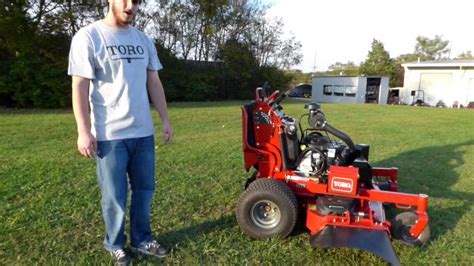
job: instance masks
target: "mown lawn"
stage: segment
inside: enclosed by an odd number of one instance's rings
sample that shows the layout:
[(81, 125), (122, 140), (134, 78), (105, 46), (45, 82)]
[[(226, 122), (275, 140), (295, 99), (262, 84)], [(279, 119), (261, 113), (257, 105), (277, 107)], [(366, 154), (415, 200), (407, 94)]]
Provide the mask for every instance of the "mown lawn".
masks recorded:
[[(162, 262), (169, 264), (334, 264), (338, 265), (369, 264), (384, 264), (379, 258), (361, 251), (346, 249), (312, 249), (308, 241), (309, 233), (301, 229), (285, 240), (253, 241), (241, 233), (234, 216), (235, 205), (248, 174), (243, 169), (240, 106), (244, 102), (171, 104), (169, 110), (176, 137), (172, 145), (157, 144), (157, 185), (152, 216), (153, 232), (159, 240), (173, 247), (173, 254), (164, 260), (141, 258), (135, 259), (135, 264), (156, 264)], [(109, 255), (102, 249), (103, 229), (99, 200), (100, 195), (96, 182), (94, 161), (81, 158), (76, 150), (75, 122), (71, 111), (15, 110), (1, 109), (0, 117), (0, 264), (12, 265), (17, 264), (110, 264)], [(474, 111), (396, 106), (356, 105), (335, 105), (325, 104), (323, 108), (332, 124), (350, 135), (358, 143), (371, 144), (371, 161), (373, 165), (399, 167), (401, 191), (413, 193), (425, 193), (429, 195), (429, 210), (432, 239), (424, 248), (412, 248), (393, 243), (402, 264), (474, 264)], [(298, 117), (305, 112), (302, 102), (285, 104), (287, 112)], [(155, 113), (156, 129), (160, 132), (158, 120)]]

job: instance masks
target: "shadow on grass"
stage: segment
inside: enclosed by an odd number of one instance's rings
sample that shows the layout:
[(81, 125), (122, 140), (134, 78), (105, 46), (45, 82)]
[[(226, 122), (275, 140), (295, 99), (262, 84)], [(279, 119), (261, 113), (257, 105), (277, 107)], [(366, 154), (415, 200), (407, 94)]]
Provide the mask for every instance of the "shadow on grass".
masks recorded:
[[(197, 240), (197, 239), (213, 232), (223, 231), (233, 227), (237, 224), (234, 215), (227, 214), (217, 219), (204, 222), (203, 223), (193, 224), (184, 228), (163, 233), (156, 236), (158, 242), (162, 243), (173, 249), (173, 253), (183, 248), (188, 244)], [(154, 257), (134, 254), (133, 263), (138, 265), (143, 264), (147, 265), (150, 264), (160, 264), (166, 262)], [(169, 256), (172, 260), (173, 255)]]
[[(432, 202), (437, 202), (428, 207), (428, 211), (430, 219), (430, 226), (432, 231), (431, 240), (437, 239), (456, 227), (462, 216), (471, 209), (474, 204), (474, 192), (455, 191), (452, 187), (458, 183), (460, 177), (456, 169), (468, 163), (464, 160), (465, 150), (468, 146), (474, 145), (474, 140), (450, 145), (428, 147), (405, 152), (385, 160), (373, 163), (374, 166), (392, 167), (398, 167), (400, 172), (399, 177), (400, 191), (407, 193), (421, 193), (428, 194)], [(218, 231), (225, 231), (235, 227), (237, 223), (233, 214), (226, 214), (217, 219), (206, 221), (202, 223), (192, 224), (184, 228), (164, 233), (157, 236), (159, 240), (179, 248), (208, 234)], [(304, 234), (310, 235), (304, 224), (305, 217), (301, 216), (293, 233), (292, 237)], [(447, 200), (454, 202), (453, 205), (442, 201)]]
[(236, 220), (233, 214), (227, 214), (217, 219), (208, 221), (201, 223), (197, 224), (193, 224), (187, 227), (173, 231), (166, 232), (157, 236), (157, 239), (161, 240), (167, 243), (171, 243), (176, 246), (184, 245), (189, 242), (193, 241), (202, 236), (212, 232), (223, 231), (236, 226)]
[(378, 166), (390, 167), (394, 166), (399, 168), (399, 179), (400, 191), (408, 193), (421, 193), (426, 194), (430, 197), (432, 204), (428, 203), (428, 212), (430, 220), (431, 234), (431, 239), (434, 240), (454, 229), (463, 215), (471, 209), (474, 204), (474, 192), (457, 191), (452, 187), (459, 182), (460, 177), (456, 169), (467, 163), (473, 163), (464, 161), (465, 149), (469, 146), (474, 145), (474, 140), (450, 145), (428, 147), (414, 150), (400, 154), (394, 157), (372, 164)]

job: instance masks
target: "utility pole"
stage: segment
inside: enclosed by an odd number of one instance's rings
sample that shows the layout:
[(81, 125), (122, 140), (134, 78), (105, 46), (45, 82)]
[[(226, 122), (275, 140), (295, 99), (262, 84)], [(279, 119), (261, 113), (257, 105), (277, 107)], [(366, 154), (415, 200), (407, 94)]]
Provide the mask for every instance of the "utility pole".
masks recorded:
[(317, 69), (316, 65), (317, 53), (317, 49), (315, 49), (314, 61), (313, 66), (313, 73), (317, 72), (316, 71), (316, 67)]

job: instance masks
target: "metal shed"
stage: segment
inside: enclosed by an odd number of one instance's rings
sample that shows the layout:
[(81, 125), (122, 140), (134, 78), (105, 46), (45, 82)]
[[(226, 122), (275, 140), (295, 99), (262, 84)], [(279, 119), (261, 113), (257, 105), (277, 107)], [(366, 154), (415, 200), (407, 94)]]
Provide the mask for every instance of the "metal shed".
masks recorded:
[(386, 104), (388, 95), (389, 77), (387, 76), (317, 76), (312, 78), (312, 100), (317, 102), (338, 103), (365, 103)]

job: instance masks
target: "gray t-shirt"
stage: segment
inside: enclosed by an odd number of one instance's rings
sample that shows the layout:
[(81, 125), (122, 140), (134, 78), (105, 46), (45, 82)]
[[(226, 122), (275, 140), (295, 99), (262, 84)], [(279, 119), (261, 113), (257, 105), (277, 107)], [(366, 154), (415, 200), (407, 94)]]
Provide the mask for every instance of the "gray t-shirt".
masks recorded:
[(70, 50), (68, 74), (91, 79), (89, 94), (91, 113), (91, 124), (92, 134), (100, 141), (143, 137), (153, 135), (154, 131), (146, 85), (147, 75), (147, 70), (159, 71), (162, 67), (157, 55), (156, 49), (150, 38), (130, 25), (127, 29), (120, 29), (109, 27), (100, 20), (83, 28), (73, 37)]

